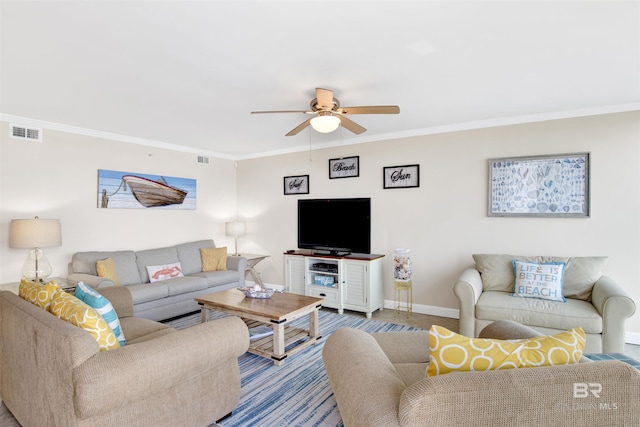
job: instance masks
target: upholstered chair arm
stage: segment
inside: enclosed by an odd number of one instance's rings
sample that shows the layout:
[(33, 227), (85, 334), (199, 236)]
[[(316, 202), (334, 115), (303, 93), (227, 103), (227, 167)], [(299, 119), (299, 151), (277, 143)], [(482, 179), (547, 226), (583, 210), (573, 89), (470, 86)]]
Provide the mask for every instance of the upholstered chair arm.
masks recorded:
[[(108, 408), (118, 409), (129, 401), (163, 392), (170, 393), (173, 389), (186, 381), (194, 381), (203, 373), (222, 365), (228, 365), (228, 369), (239, 369), (236, 359), (248, 349), (249, 337), (247, 326), (240, 318), (231, 316), (191, 327), (187, 329), (164, 335), (151, 340), (100, 353), (75, 369), (73, 375), (76, 410), (80, 418), (89, 418)], [(233, 388), (233, 384), (226, 384), (225, 387)], [(211, 387), (220, 387), (220, 384), (212, 384)]]
[(134, 309), (133, 302), (130, 290), (125, 286), (111, 286), (109, 287), (105, 287), (98, 290), (113, 306), (119, 318), (130, 317), (134, 317)]
[(91, 275), (86, 273), (72, 273), (68, 275), (67, 281), (76, 286), (81, 281), (87, 285), (96, 288), (106, 287), (111, 286), (115, 286), (114, 282), (109, 279), (103, 277)]
[(462, 274), (455, 285), (453, 290), (459, 301), (459, 328), (460, 334), (471, 337), (475, 336), (475, 306), (482, 292), (482, 281), (479, 271), (474, 268), (468, 268)]
[(625, 334), (625, 330), (624, 326), (625, 320), (635, 313), (636, 306), (634, 301), (626, 291), (609, 276), (602, 276), (594, 285), (592, 291), (592, 303), (603, 319), (602, 345), (603, 353), (616, 353), (624, 351)]
[(245, 277), (245, 273), (247, 268), (247, 258), (240, 256), (236, 256), (230, 255), (232, 256), (227, 256), (227, 270), (234, 270), (238, 271), (238, 281), (240, 286), (244, 286)]
[[(422, 426), (455, 427), (463, 425), (511, 425), (548, 426), (561, 424), (570, 425), (623, 425), (636, 423), (640, 416), (640, 372), (621, 361), (608, 361), (557, 366), (515, 369), (481, 372), (454, 373), (426, 378), (408, 387), (402, 396), (400, 407), (400, 421), (402, 426)], [(599, 398), (586, 391), (587, 396), (574, 397), (574, 383), (598, 384)], [(603, 402), (616, 405), (617, 411), (610, 405), (605, 409), (601, 406)]]
[(336, 331), (327, 338), (323, 348), (322, 356), (331, 385), (344, 425), (350, 427), (390, 426), (399, 427), (398, 410), (401, 394), (406, 386), (393, 365), (373, 337), (362, 330), (344, 328)]

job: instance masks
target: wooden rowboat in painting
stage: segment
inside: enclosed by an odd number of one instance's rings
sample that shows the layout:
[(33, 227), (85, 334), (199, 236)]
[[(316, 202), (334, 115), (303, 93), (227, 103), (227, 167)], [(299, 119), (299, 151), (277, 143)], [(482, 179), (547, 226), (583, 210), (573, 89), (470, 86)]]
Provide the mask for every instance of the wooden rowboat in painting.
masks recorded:
[(175, 187), (170, 186), (166, 182), (160, 182), (137, 176), (131, 175), (124, 175), (121, 180), (129, 187), (134, 197), (141, 204), (146, 207), (151, 207), (164, 206), (176, 204), (182, 204), (187, 194), (187, 192)]

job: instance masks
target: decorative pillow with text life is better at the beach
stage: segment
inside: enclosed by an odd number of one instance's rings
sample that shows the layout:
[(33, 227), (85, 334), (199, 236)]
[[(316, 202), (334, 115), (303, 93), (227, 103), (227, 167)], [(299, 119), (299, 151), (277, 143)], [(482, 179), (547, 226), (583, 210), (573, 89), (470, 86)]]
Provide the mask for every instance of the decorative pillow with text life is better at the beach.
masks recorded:
[(503, 370), (507, 369), (562, 365), (578, 363), (582, 355), (586, 339), (584, 330), (580, 327), (552, 335), (516, 340), (503, 340), (466, 337), (434, 324), (430, 329), (428, 336), (429, 342), (430, 362), (427, 372), (427, 377), (455, 372)]
[(513, 266), (515, 278), (513, 296), (520, 297), (536, 298), (554, 301), (565, 302), (562, 289), (564, 272), (566, 265), (564, 262), (557, 262), (535, 263), (513, 260)]

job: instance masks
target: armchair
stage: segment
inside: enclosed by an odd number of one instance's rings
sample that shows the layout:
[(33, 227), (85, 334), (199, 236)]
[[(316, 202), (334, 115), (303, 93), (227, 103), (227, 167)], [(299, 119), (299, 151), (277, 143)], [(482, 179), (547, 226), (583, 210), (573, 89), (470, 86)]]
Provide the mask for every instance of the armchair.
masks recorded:
[[(585, 353), (616, 353), (624, 351), (625, 320), (635, 313), (635, 302), (611, 277), (601, 275), (607, 257), (539, 257), (506, 255), (484, 255), (473, 255), (477, 266), (464, 270), (454, 287), (454, 293), (459, 300), (459, 329), (461, 334), (475, 338), (484, 327), (497, 320), (512, 320), (535, 329), (542, 335), (552, 334), (578, 326), (582, 326), (587, 336)], [(512, 297), (514, 278), (512, 263), (514, 259), (533, 262), (566, 262), (563, 292), (566, 302), (560, 302), (528, 298)]]

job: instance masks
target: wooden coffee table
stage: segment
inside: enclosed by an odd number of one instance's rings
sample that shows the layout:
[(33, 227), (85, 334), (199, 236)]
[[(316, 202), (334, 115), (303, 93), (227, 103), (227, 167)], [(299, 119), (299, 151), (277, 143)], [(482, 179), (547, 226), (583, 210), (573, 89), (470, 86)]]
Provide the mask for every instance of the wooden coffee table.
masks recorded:
[[(321, 337), (319, 333), (319, 318), (318, 313), (325, 299), (289, 293), (276, 293), (270, 298), (265, 299), (255, 298), (248, 298), (240, 291), (236, 289), (231, 289), (202, 296), (195, 299), (201, 307), (201, 322), (207, 322), (210, 317), (210, 310), (215, 310), (239, 316), (244, 319), (249, 328), (265, 324), (270, 325), (274, 334), (251, 341), (248, 351), (256, 355), (272, 359), (275, 365), (282, 365), (286, 358), (316, 343)], [(309, 328), (305, 329), (291, 327), (288, 323), (306, 315), (309, 315)]]

